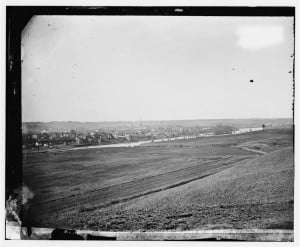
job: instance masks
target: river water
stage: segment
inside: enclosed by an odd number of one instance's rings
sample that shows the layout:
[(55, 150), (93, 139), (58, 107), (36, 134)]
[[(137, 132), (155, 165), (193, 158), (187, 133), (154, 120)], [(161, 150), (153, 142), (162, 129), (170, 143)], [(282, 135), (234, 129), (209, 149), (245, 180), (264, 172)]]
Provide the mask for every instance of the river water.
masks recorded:
[(103, 145), (95, 145), (91, 146), (75, 147), (70, 150), (92, 149), (107, 148), (126, 147), (134, 147), (139, 146), (145, 144), (170, 141), (188, 139), (193, 139), (201, 137), (221, 136), (235, 135), (240, 134), (251, 132), (260, 131), (264, 129), (261, 127), (259, 128), (242, 128), (235, 131), (234, 130), (232, 134), (216, 135), (212, 134), (213, 133), (195, 135), (191, 136), (184, 136), (168, 138), (156, 139), (152, 141), (152, 140), (134, 142), (124, 143), (111, 144)]

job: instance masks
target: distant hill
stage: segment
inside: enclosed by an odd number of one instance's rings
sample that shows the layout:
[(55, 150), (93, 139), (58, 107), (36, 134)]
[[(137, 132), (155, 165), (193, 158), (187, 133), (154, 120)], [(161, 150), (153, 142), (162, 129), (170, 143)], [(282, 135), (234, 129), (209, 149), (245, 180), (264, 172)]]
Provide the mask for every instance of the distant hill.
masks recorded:
[(37, 122), (26, 122), (22, 123), (22, 129), (23, 133), (34, 132), (39, 132), (43, 130), (58, 131), (67, 131), (72, 130), (83, 131), (87, 131), (106, 128), (115, 128), (148, 127), (165, 127), (170, 126), (193, 127), (197, 126), (202, 127), (210, 127), (218, 125), (225, 125), (240, 128), (255, 127), (259, 127), (263, 124), (267, 126), (273, 126), (292, 125), (294, 121), (290, 118), (280, 118), (276, 119), (214, 119), (192, 120), (185, 120), (151, 121), (128, 121), (106, 122), (90, 122), (68, 121)]

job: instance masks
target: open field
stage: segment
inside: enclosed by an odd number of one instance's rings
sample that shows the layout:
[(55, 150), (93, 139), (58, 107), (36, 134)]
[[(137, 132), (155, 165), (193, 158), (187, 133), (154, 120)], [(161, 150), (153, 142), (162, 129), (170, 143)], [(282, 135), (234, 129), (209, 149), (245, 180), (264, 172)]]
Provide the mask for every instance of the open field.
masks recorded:
[(34, 226), (109, 230), (175, 230), (225, 228), (293, 228), (293, 181), (294, 177), (293, 150), (293, 134), (291, 129), (269, 129), (269, 130), (232, 136), (202, 138), (149, 144), (132, 148), (118, 148), (73, 150), (56, 153), (40, 153), (24, 154), (23, 170), (24, 182), (36, 194), (27, 213)]

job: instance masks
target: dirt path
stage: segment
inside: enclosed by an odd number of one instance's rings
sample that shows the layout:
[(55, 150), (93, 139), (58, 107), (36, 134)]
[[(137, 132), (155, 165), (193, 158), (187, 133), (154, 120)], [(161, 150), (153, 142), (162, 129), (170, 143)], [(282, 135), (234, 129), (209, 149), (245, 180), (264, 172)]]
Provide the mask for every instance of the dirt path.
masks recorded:
[(265, 155), (263, 154), (267, 154), (268, 153), (260, 150), (252, 149), (246, 147), (242, 147), (241, 146), (237, 147), (237, 148), (247, 151), (255, 153)]

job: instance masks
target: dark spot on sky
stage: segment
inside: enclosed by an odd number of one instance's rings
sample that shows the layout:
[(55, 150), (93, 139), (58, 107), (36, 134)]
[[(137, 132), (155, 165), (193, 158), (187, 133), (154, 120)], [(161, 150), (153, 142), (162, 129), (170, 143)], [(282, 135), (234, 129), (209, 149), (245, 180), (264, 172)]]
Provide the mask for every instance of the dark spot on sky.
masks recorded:
[(255, 81), (252, 79), (251, 78), (250, 83), (253, 83)]
[(47, 25), (50, 26), (50, 24)]
[(233, 72), (235, 69), (236, 68), (232, 68)]
[(292, 73), (291, 69), (288, 73)]

